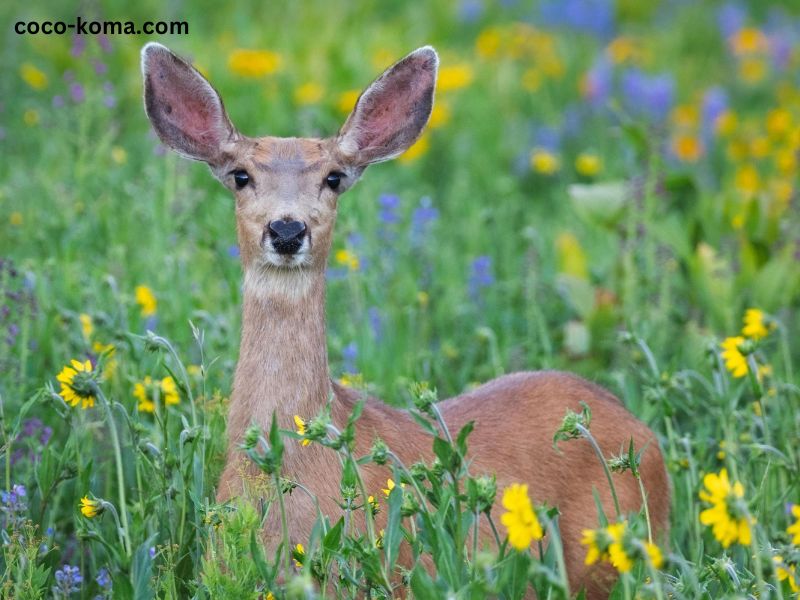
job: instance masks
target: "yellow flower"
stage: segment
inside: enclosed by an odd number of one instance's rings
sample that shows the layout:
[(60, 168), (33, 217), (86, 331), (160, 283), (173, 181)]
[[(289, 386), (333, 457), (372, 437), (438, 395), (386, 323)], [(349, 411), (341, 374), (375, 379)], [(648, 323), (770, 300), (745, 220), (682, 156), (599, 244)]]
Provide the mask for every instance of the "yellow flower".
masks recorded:
[(562, 232), (557, 237), (555, 243), (558, 255), (558, 264), (559, 272), (581, 279), (588, 279), (588, 274), (587, 257), (577, 237), (572, 232)]
[(20, 65), (20, 75), (27, 85), (36, 90), (42, 90), (46, 88), (48, 84), (48, 79), (45, 73), (32, 64), (27, 62)]
[(318, 103), (323, 96), (324, 91), (321, 85), (315, 82), (307, 82), (296, 89), (294, 93), (294, 97), (297, 104), (302, 105), (309, 105)]
[(429, 137), (429, 133), (426, 131), (415, 143), (397, 158), (402, 163), (410, 163), (426, 153), (430, 146)]
[[(391, 478), (387, 480), (387, 488), (382, 489), (382, 491), (387, 498), (396, 486), (395, 482)], [(400, 487), (401, 491), (405, 488), (405, 484), (401, 482)]]
[(127, 160), (127, 152), (123, 147), (119, 146), (113, 146), (111, 150), (111, 157), (113, 161), (118, 165), (124, 164)]
[(13, 226), (18, 227), (22, 225), (24, 221), (22, 213), (17, 211), (13, 211), (9, 216), (9, 223)]
[(520, 551), (527, 549), (533, 541), (543, 539), (543, 530), (528, 496), (528, 486), (524, 484), (513, 484), (505, 489), (502, 501), (503, 506), (507, 511), (501, 517), (501, 522), (508, 530), (508, 537), (510, 545)]
[(645, 542), (645, 549), (650, 562), (655, 569), (659, 569), (663, 564), (663, 554), (658, 546), (650, 542)]
[(744, 326), (742, 330), (742, 335), (751, 339), (756, 340), (762, 339), (768, 335), (769, 331), (765, 323), (765, 315), (763, 311), (755, 308), (751, 308), (746, 310), (743, 318)]
[(611, 59), (615, 64), (619, 64), (627, 62), (633, 62), (637, 61), (641, 58), (642, 54), (641, 48), (637, 40), (629, 36), (621, 35), (613, 40), (606, 49), (606, 51)]
[(797, 578), (795, 565), (789, 565), (785, 563), (782, 556), (778, 555), (772, 557), (775, 564), (775, 571), (778, 581), (783, 581), (788, 580), (790, 588), (793, 593), (800, 591), (800, 586)]
[(87, 359), (84, 363), (77, 360), (71, 360), (71, 366), (65, 366), (57, 376), (57, 380), (61, 383), (61, 389), (59, 394), (64, 400), (67, 403), (74, 407), (81, 403), (81, 408), (86, 409), (94, 406), (95, 402), (95, 397), (92, 391), (91, 383), (94, 379), (96, 375), (93, 370), (91, 362)]
[(767, 64), (762, 58), (747, 58), (740, 63), (739, 68), (739, 76), (745, 83), (752, 84), (756, 84), (763, 80), (767, 72)]
[(721, 355), (725, 363), (725, 367), (730, 371), (734, 378), (741, 378), (748, 374), (748, 367), (747, 360), (744, 354), (740, 351), (739, 347), (745, 340), (743, 337), (737, 336), (726, 338), (721, 344), (723, 351)]
[(749, 196), (757, 193), (761, 187), (761, 183), (758, 171), (755, 166), (747, 164), (749, 165), (744, 165), (737, 170), (735, 177), (735, 187), (744, 194)]
[(303, 544), (298, 543), (292, 551), (294, 564), (298, 569), (302, 568), (305, 557), (305, 552)]
[(715, 129), (718, 134), (725, 137), (731, 135), (736, 130), (738, 122), (736, 114), (730, 110), (726, 110), (717, 117), (714, 124)]
[(369, 508), (372, 515), (376, 515), (380, 510), (380, 506), (378, 500), (372, 495), (368, 496), (367, 505)]
[(745, 546), (750, 544), (752, 539), (751, 526), (753, 519), (740, 508), (741, 501), (744, 496), (744, 489), (741, 483), (737, 481), (731, 484), (728, 477), (727, 471), (724, 467), (719, 474), (709, 473), (703, 479), (705, 489), (700, 491), (699, 496), (702, 501), (710, 503), (711, 507), (700, 513), (700, 523), (712, 527), (712, 532), (715, 538), (726, 548), (735, 542)]
[(476, 52), (479, 57), (486, 59), (497, 57), (499, 53), (501, 44), (501, 30), (497, 27), (491, 27), (481, 32), (476, 41)]
[(771, 150), (769, 139), (765, 136), (757, 136), (750, 141), (750, 156), (755, 159), (762, 159), (769, 155)]
[(228, 66), (231, 71), (238, 75), (245, 77), (257, 78), (274, 73), (280, 68), (281, 60), (281, 56), (277, 53), (266, 50), (235, 49), (228, 57)]
[(612, 541), (608, 549), (609, 560), (614, 567), (621, 573), (630, 572), (633, 567), (634, 562), (624, 549), (623, 540), (626, 528), (625, 522), (610, 524), (606, 529)]
[(91, 316), (87, 314), (83, 313), (79, 315), (79, 319), (81, 326), (83, 338), (88, 341), (91, 337), (94, 330), (93, 321)]
[(113, 344), (103, 344), (99, 341), (95, 341), (92, 346), (93, 351), (99, 356), (104, 356), (105, 362), (103, 365), (103, 369), (104, 377), (108, 378), (113, 377), (116, 367), (116, 360), (113, 359), (116, 349)]
[(148, 286), (142, 285), (138, 285), (135, 289), (135, 298), (137, 303), (141, 309), (141, 315), (144, 317), (149, 317), (155, 314), (157, 309), (157, 301), (153, 292)]
[(337, 102), (337, 107), (339, 111), (345, 114), (350, 113), (355, 106), (361, 91), (353, 89), (344, 92), (339, 95)]
[(364, 388), (365, 384), (363, 376), (361, 373), (343, 373), (339, 379), (339, 383), (344, 386), (348, 387), (359, 388)]
[(680, 134), (673, 137), (671, 145), (673, 153), (680, 161), (690, 163), (697, 162), (703, 153), (703, 146), (700, 140), (695, 135)]
[(384, 540), (385, 530), (381, 529), (379, 532), (378, 536), (377, 536), (375, 544), (376, 548), (381, 549), (384, 547)]
[(791, 509), (792, 516), (795, 518), (795, 522), (788, 527), (786, 531), (792, 536), (792, 544), (796, 545), (800, 545), (800, 505), (794, 504)]
[(698, 125), (700, 116), (699, 111), (697, 106), (689, 104), (684, 104), (678, 106), (673, 109), (670, 115), (670, 118), (674, 125), (680, 128), (687, 129), (694, 129)]
[(358, 256), (346, 249), (340, 249), (335, 254), (334, 259), (339, 264), (347, 267), (351, 271), (356, 271), (359, 269), (360, 263)]
[(266, 596), (265, 599), (266, 600), (276, 600), (275, 597), (275, 595), (270, 591), (268, 591)]
[[(303, 436), (306, 434), (306, 422), (298, 415), (294, 415), (294, 422), (297, 428), (297, 433)], [(308, 446), (312, 441), (308, 439), (302, 439), (302, 446)]]
[(95, 499), (91, 499), (87, 496), (84, 496), (81, 500), (79, 505), (80, 511), (86, 518), (93, 518), (101, 514), (104, 510), (102, 502)]
[(593, 177), (600, 173), (602, 169), (602, 161), (600, 157), (594, 153), (582, 152), (577, 157), (575, 161), (575, 170), (581, 175), (588, 177)]
[(554, 174), (560, 169), (560, 162), (558, 157), (549, 151), (542, 148), (535, 148), (531, 155), (530, 162), (533, 169), (537, 173), (550, 176)]
[(791, 112), (784, 108), (776, 108), (768, 112), (766, 119), (766, 129), (770, 136), (774, 138), (781, 138), (791, 130), (792, 126), (792, 116)]
[(587, 546), (587, 554), (585, 558), (585, 565), (591, 565), (601, 560), (608, 560), (608, 555), (600, 549), (598, 542), (598, 531), (596, 530), (586, 529), (582, 531), (583, 537), (581, 541), (582, 545)]
[(32, 127), (38, 124), (40, 120), (39, 112), (33, 109), (27, 109), (23, 114), (23, 122), (27, 125)]
[(768, 46), (768, 42), (766, 36), (759, 29), (752, 27), (746, 27), (741, 29), (730, 37), (729, 41), (734, 53), (741, 55), (746, 54), (752, 54), (766, 50)]
[(155, 402), (157, 398), (163, 399), (165, 405), (178, 404), (180, 399), (176, 383), (172, 377), (168, 376), (159, 381), (154, 381), (150, 376), (146, 376), (143, 380), (135, 384), (132, 394), (139, 402), (138, 407), (138, 411), (153, 413), (156, 407)]
[(443, 67), (439, 69), (436, 85), (438, 92), (447, 92), (459, 89), (467, 86), (474, 80), (474, 73), (472, 67), (464, 62), (453, 66)]

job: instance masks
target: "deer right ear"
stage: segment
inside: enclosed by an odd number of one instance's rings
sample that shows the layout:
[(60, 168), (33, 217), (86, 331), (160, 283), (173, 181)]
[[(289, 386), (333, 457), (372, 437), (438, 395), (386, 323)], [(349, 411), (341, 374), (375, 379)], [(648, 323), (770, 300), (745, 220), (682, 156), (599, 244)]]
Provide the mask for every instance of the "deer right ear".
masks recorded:
[(207, 80), (195, 69), (164, 46), (156, 43), (149, 43), (142, 48), (141, 59), (144, 87), (145, 112), (162, 142), (183, 156), (213, 164), (218, 160), (223, 144), (235, 140), (238, 136), (225, 111), (221, 98)]

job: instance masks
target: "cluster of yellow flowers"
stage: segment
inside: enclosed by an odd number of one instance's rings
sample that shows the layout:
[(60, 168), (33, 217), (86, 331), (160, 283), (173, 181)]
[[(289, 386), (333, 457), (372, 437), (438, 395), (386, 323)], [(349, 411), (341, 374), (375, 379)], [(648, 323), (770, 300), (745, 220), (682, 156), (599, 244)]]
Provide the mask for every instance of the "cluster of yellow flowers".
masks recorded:
[[(306, 435), (306, 430), (307, 426), (305, 421), (298, 415), (294, 415), (294, 422), (297, 428), (297, 433), (302, 436)], [(307, 446), (311, 443), (311, 439), (302, 439), (302, 446)]]
[(154, 315), (157, 310), (157, 301), (152, 289), (145, 285), (138, 285), (135, 289), (135, 299), (141, 310), (141, 316), (146, 318)]
[[(752, 350), (748, 346), (747, 341), (756, 342), (766, 337), (775, 325), (762, 310), (751, 308), (746, 310), (743, 320), (744, 324), (740, 335), (726, 338), (721, 344), (722, 351), (721, 355), (726, 367), (736, 379), (746, 376), (750, 369), (748, 363), (747, 356)], [(769, 366), (765, 365), (758, 368), (757, 376), (761, 377), (770, 372)]]
[(151, 413), (155, 412), (156, 402), (159, 398), (163, 400), (165, 405), (170, 405), (179, 404), (180, 398), (176, 383), (172, 377), (168, 376), (160, 380), (154, 381), (150, 376), (146, 376), (142, 381), (135, 384), (132, 394), (139, 402), (138, 407), (138, 411)]
[(507, 528), (509, 542), (514, 549), (521, 551), (527, 549), (533, 541), (543, 539), (543, 530), (528, 495), (528, 486), (524, 484), (513, 484), (505, 489), (502, 504), (506, 511), (501, 517), (502, 524)]
[(699, 498), (713, 506), (700, 513), (700, 520), (702, 524), (712, 527), (712, 532), (715, 538), (726, 548), (735, 542), (745, 546), (750, 545), (752, 537), (751, 527), (755, 522), (754, 518), (749, 515), (744, 500), (744, 489), (742, 484), (738, 481), (731, 483), (728, 476), (727, 469), (723, 468), (718, 474), (712, 473), (706, 474), (703, 480), (705, 490), (700, 491)]
[(593, 530), (589, 529), (584, 530), (581, 544), (587, 547), (587, 553), (584, 564), (590, 565), (602, 560), (610, 563), (621, 573), (626, 573), (631, 571), (637, 559), (646, 559), (656, 570), (663, 565), (663, 556), (658, 546), (649, 541), (637, 539), (625, 521), (609, 524), (607, 527)]

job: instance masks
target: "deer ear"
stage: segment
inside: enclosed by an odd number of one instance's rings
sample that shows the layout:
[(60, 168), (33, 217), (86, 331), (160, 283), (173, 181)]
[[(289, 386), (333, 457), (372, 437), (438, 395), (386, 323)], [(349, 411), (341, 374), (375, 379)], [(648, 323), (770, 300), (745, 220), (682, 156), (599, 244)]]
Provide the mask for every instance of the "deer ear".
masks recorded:
[(358, 166), (364, 166), (396, 157), (407, 149), (417, 140), (428, 121), (432, 110), (438, 63), (438, 55), (432, 47), (426, 46), (416, 50), (388, 69), (361, 94), (354, 109), (341, 129), (338, 138), (340, 150)]
[(156, 43), (149, 43), (143, 47), (141, 54), (144, 89), (145, 111), (161, 141), (180, 154), (189, 158), (214, 164), (220, 154), (223, 144), (237, 138), (238, 134), (230, 122), (218, 93), (199, 72), (164, 46)]

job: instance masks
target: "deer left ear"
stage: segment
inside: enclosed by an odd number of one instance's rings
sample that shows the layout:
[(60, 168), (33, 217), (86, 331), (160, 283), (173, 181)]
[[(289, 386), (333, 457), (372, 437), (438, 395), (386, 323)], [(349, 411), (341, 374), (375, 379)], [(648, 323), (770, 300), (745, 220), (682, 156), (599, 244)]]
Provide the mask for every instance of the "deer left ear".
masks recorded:
[(418, 139), (429, 119), (432, 110), (438, 65), (438, 55), (432, 47), (427, 46), (416, 50), (388, 69), (361, 94), (353, 111), (339, 132), (338, 140), (340, 151), (357, 166), (362, 167), (396, 157), (407, 149)]

